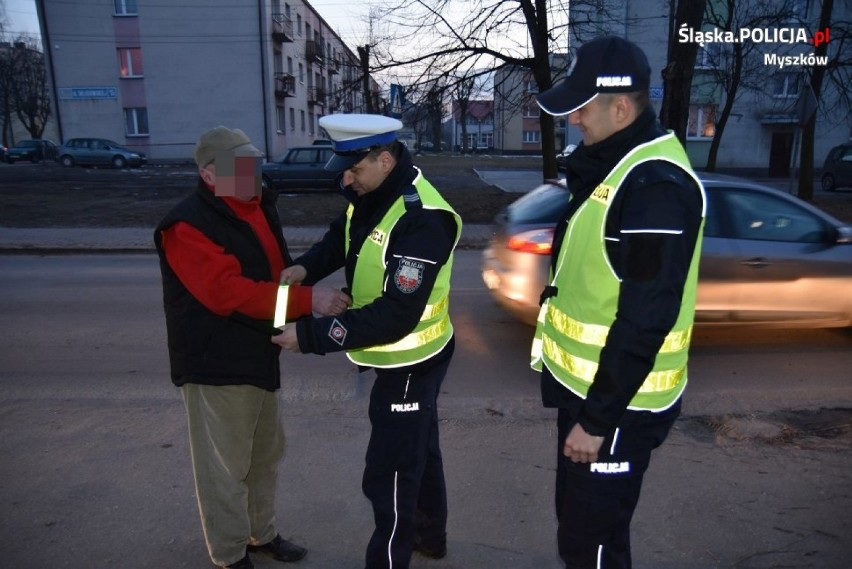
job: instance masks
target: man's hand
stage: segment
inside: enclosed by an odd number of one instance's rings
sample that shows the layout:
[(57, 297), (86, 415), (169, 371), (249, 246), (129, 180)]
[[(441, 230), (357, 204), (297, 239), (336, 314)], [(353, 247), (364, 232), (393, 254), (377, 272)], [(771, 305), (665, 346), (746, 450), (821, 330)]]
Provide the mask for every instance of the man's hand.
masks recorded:
[(307, 276), (306, 269), (300, 265), (294, 265), (283, 270), (280, 274), (280, 284), (287, 285), (299, 283), (303, 281)]
[(299, 346), (296, 328), (296, 324), (287, 324), (282, 329), (282, 333), (271, 337), (271, 341), (285, 349), (295, 353), (301, 353)]
[(322, 316), (335, 316), (340, 314), (346, 310), (352, 303), (351, 297), (342, 291), (328, 287), (322, 287), (314, 286), (312, 289), (312, 310)]
[(563, 455), (576, 463), (590, 463), (597, 461), (598, 453), (604, 441), (604, 437), (590, 435), (578, 424), (574, 425), (564, 442)]

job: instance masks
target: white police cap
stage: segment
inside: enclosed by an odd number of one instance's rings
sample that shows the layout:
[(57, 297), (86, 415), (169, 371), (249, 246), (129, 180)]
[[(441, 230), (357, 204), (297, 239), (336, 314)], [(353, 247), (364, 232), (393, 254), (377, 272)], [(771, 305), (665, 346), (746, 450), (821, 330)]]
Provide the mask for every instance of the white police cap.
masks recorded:
[(334, 114), (319, 118), (319, 125), (325, 130), (332, 141), (334, 154), (324, 168), (330, 171), (342, 171), (351, 167), (364, 158), (369, 151), (378, 146), (389, 144), (397, 139), (396, 132), (404, 126), (401, 121), (387, 116), (372, 114)]

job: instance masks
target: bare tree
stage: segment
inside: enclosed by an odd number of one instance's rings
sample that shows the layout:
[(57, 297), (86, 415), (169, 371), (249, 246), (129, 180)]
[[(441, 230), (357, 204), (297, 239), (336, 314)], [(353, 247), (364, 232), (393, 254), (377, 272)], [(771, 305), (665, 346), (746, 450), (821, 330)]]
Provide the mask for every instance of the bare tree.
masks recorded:
[[(705, 69), (695, 81), (695, 88), (701, 89), (703, 80), (709, 80), (713, 86), (719, 86), (724, 92), (724, 100), (721, 111), (716, 119), (714, 132), (707, 159), (706, 171), (715, 171), (718, 153), (726, 126), (730, 118), (736, 101), (745, 93), (760, 93), (765, 92), (771, 68), (767, 67), (755, 42), (735, 42), (724, 44), (706, 44), (704, 48)], [(724, 32), (731, 32), (737, 37), (741, 29), (752, 29), (779, 26), (792, 20), (793, 13), (788, 3), (780, 3), (774, 0), (725, 0), (721, 2), (707, 2), (704, 22)]]
[[(499, 65), (510, 65), (531, 72), (540, 91), (552, 87), (554, 75), (550, 62), (551, 53), (567, 50), (568, 2), (540, 0), (473, 0), (463, 3), (446, 0), (392, 0), (383, 11), (387, 29), (395, 30), (373, 46), (374, 62), (370, 68), (375, 73), (391, 71), (408, 74), (398, 82), (408, 85), (431, 82), (439, 77), (445, 78), (448, 92), (452, 92), (459, 83), (482, 74), (484, 69), (493, 69)], [(545, 177), (556, 176), (554, 118), (543, 113), (540, 118)], [(593, 0), (574, 0), (571, 5), (587, 3), (601, 4)], [(419, 50), (404, 49), (412, 45), (420, 46)]]
[[(833, 0), (822, 0), (817, 30), (831, 30), (831, 39), (815, 47), (814, 59), (815, 63), (808, 71), (810, 78), (809, 85), (819, 104), (818, 108), (823, 112), (828, 111), (832, 104), (844, 108), (847, 117), (850, 109), (850, 97), (849, 86), (852, 81), (852, 50), (850, 44), (852, 37), (850, 22), (835, 21), (833, 16), (834, 4)], [(816, 123), (817, 116), (815, 112), (804, 125), (800, 153), (800, 163), (798, 197), (809, 201), (813, 199), (814, 155)], [(832, 101), (824, 94), (823, 87), (826, 79), (835, 86), (836, 100)], [(827, 58), (824, 65), (819, 62), (821, 57)]]
[(14, 76), (12, 91), (13, 106), (17, 117), (33, 138), (41, 138), (43, 132), (51, 114), (50, 95), (47, 85), (46, 70), (43, 54), (36, 48), (33, 42), (17, 42), (11, 51), (12, 69)]

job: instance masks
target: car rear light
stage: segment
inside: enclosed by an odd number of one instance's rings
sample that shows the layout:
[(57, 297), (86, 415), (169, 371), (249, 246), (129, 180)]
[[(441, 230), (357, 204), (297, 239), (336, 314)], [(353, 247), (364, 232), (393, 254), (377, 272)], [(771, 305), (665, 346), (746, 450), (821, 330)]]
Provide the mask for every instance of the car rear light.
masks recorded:
[(550, 255), (552, 251), (552, 244), (554, 232), (552, 228), (527, 231), (510, 237), (507, 244), (508, 249), (516, 251), (544, 255)]

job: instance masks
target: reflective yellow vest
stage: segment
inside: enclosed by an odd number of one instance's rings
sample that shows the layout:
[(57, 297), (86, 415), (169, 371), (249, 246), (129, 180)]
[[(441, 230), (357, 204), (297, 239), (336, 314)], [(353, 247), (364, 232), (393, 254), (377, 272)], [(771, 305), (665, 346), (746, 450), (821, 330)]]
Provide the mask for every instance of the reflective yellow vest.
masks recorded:
[[(453, 329), (448, 313), (449, 303), (450, 279), (453, 262), (453, 252), (440, 270), (424, 311), (416, 327), (407, 335), (394, 343), (347, 351), (348, 358), (358, 365), (386, 368), (402, 367), (424, 361), (441, 351), (452, 337)], [(404, 197), (400, 195), (365, 241), (359, 253), (355, 268), (352, 285), (353, 308), (363, 307), (381, 296), (387, 281), (393, 280), (393, 275), (386, 277), (386, 253), (391, 232), (406, 210)], [(462, 222), (460, 217), (429, 182), (419, 173), (413, 183), (424, 209), (436, 209), (448, 212), (456, 218), (457, 231), (453, 247), (457, 244), (461, 234)], [(346, 252), (348, 257), (350, 224), (354, 209), (351, 204), (347, 212), (346, 235)]]
[[(664, 160), (677, 165), (693, 178), (700, 188), (705, 205), (704, 189), (692, 170), (685, 152), (675, 136), (670, 133), (633, 149), (623, 158), (573, 215), (567, 226), (551, 282), (560, 291), (544, 303), (539, 314), (532, 350), (532, 367), (540, 372), (543, 363), (561, 384), (579, 396), (585, 397), (598, 369), (600, 353), (616, 315), (620, 290), (620, 282), (607, 257), (604, 238), (606, 220), (609, 208), (629, 172), (638, 165), (649, 160)], [(657, 354), (653, 368), (627, 408), (636, 410), (661, 410), (669, 407), (679, 398), (687, 382), (687, 359), (694, 316), (698, 270), (706, 204), (702, 209), (702, 220), (685, 284), (678, 318)]]

